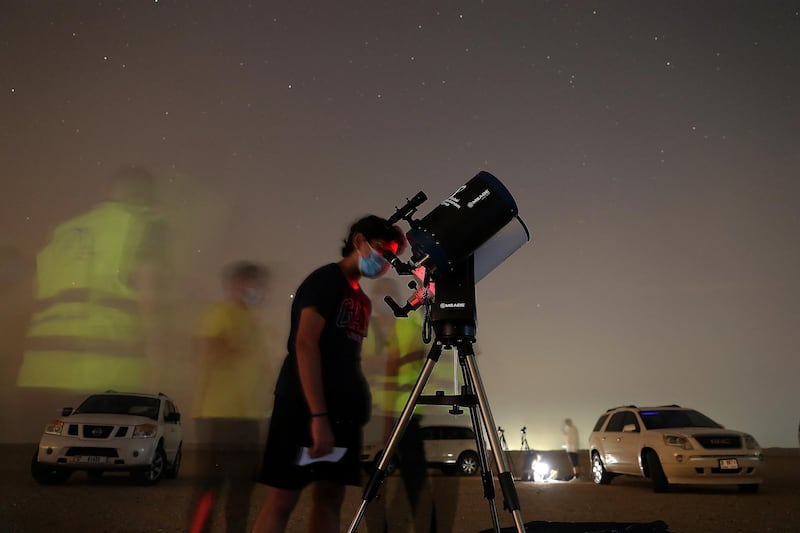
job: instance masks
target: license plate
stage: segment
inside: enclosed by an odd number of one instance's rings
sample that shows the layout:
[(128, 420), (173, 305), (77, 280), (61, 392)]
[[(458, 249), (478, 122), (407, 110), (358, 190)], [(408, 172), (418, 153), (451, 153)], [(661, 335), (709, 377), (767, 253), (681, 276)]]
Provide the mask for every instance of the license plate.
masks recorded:
[(108, 458), (103, 456), (75, 456), (71, 458), (71, 462), (74, 463), (99, 464), (103, 464), (106, 463)]
[(719, 468), (724, 470), (725, 469), (738, 469), (739, 467), (737, 459), (719, 459)]

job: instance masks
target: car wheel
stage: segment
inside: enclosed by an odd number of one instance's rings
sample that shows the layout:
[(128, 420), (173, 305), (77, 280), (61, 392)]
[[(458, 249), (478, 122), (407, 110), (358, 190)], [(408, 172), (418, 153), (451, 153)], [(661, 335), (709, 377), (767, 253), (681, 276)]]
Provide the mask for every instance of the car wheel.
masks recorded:
[(457, 463), (457, 470), (460, 475), (469, 476), (476, 474), (480, 468), (478, 455), (474, 452), (470, 451), (465, 451), (459, 457)]
[(606, 471), (598, 452), (593, 452), (592, 457), (592, 478), (595, 483), (601, 485), (609, 484), (614, 476)]
[(759, 484), (739, 484), (738, 487), (738, 491), (741, 493), (757, 493), (759, 489)]
[(170, 479), (174, 479), (178, 477), (182, 459), (182, 443), (180, 443), (176, 452), (175, 457), (171, 464), (169, 465), (164, 474), (166, 478)]
[(662, 493), (667, 491), (669, 487), (668, 481), (656, 452), (652, 450), (648, 450), (645, 455), (645, 461), (649, 476), (652, 482), (654, 492), (658, 493)]
[(133, 472), (132, 475), (135, 481), (143, 485), (153, 485), (159, 482), (165, 472), (167, 466), (166, 455), (161, 445), (159, 445), (154, 454), (150, 464), (146, 469)]
[(44, 485), (55, 485), (60, 484), (67, 480), (71, 475), (71, 471), (55, 467), (38, 462), (38, 450), (34, 453), (31, 465), (31, 472), (32, 476), (37, 483)]

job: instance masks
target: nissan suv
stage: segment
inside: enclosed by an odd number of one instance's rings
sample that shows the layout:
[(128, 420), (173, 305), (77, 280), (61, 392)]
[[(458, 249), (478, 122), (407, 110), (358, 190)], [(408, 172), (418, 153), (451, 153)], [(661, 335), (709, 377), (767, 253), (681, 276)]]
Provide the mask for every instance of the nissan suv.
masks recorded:
[(157, 395), (108, 391), (104, 393), (90, 395), (75, 409), (64, 407), (61, 417), (47, 424), (32, 460), (31, 471), (34, 479), (41, 484), (56, 484), (65, 481), (76, 470), (87, 471), (90, 477), (101, 477), (104, 472), (127, 471), (137, 481), (143, 484), (155, 484), (163, 477), (177, 478), (182, 456), (182, 430), (179, 411), (173, 402), (163, 394)]
[[(424, 451), (427, 465), (441, 469), (445, 473), (457, 473), (461, 475), (469, 476), (478, 473), (480, 466), (479, 456), (477, 450), (475, 433), (472, 428), (463, 426), (433, 425), (421, 427), (419, 431), (423, 442)], [(376, 466), (382, 452), (382, 444), (365, 444), (362, 449), (361, 460), (369, 465)], [(389, 463), (389, 474), (397, 465), (394, 461)], [(402, 469), (402, 456), (397, 462)]]
[(593, 482), (606, 485), (616, 476), (621, 474), (650, 478), (655, 492), (664, 492), (673, 484), (737, 485), (740, 492), (757, 492), (762, 479), (760, 471), (764, 461), (759, 443), (750, 434), (727, 429), (696, 410), (673, 405), (656, 407), (638, 407), (630, 405), (610, 409), (599, 418), (589, 438)]

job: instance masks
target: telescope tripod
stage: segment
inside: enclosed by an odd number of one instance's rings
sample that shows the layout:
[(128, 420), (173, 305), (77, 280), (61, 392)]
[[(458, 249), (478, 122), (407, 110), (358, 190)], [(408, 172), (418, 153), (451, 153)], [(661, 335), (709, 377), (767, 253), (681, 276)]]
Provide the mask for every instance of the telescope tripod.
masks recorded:
[(525, 451), (529, 451), (530, 449), (527, 438), (526, 429), (524, 426), (521, 430), (521, 450)]
[(498, 427), (498, 432), (501, 445), (503, 450), (508, 450), (508, 446), (505, 438), (504, 431), (503, 429)]
[[(453, 411), (458, 411), (458, 405), (469, 408), (471, 421), (476, 437), (476, 444), (479, 455), (484, 496), (488, 501), (494, 532), (499, 533), (500, 528), (495, 499), (494, 481), (484, 438), (488, 439), (498, 472), (498, 478), (504, 498), (504, 506), (512, 515), (518, 533), (525, 533), (525, 527), (521, 516), (519, 500), (508, 464), (495, 428), (496, 428), (476, 362), (472, 341), (466, 338), (448, 339), (447, 343), (441, 342), (437, 337), (434, 341), (416, 383), (404, 408), (390, 435), (377, 466), (364, 490), (361, 504), (348, 530), (349, 533), (355, 533), (366, 512), (367, 507), (377, 496), (379, 490), (387, 475), (394, 455), (412, 417), (416, 404), (453, 405)], [(456, 349), (464, 381), (461, 395), (449, 396), (439, 392), (434, 396), (422, 397), (422, 392), (444, 347)]]

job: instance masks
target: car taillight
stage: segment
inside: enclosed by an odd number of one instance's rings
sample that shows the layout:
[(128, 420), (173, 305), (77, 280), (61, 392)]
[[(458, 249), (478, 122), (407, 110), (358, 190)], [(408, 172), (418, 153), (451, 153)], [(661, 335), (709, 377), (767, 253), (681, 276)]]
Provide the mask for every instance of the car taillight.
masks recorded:
[(55, 420), (57, 421), (53, 421), (46, 425), (45, 430), (45, 434), (57, 435), (61, 435), (64, 427), (64, 422), (60, 420)]
[(151, 438), (156, 436), (157, 432), (157, 426), (152, 424), (135, 425), (134, 428), (132, 438)]

